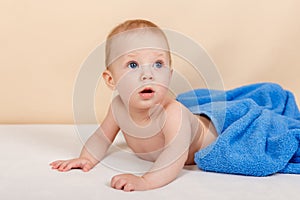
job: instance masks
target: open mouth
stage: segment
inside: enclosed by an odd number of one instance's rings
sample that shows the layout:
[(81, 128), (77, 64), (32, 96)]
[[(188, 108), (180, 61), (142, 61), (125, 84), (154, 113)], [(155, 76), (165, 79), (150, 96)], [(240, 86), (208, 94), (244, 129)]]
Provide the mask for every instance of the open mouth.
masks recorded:
[(142, 98), (147, 99), (149, 99), (153, 97), (155, 92), (152, 88), (148, 87), (145, 88), (138, 93), (140, 94)]
[(139, 93), (145, 94), (149, 93), (153, 93), (154, 91), (154, 90), (150, 88), (146, 88), (144, 89)]

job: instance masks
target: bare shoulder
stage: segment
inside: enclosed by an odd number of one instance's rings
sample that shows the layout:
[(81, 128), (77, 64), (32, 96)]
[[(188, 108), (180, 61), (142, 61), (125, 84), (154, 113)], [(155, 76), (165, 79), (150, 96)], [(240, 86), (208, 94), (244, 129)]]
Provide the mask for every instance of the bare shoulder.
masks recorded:
[(183, 126), (187, 128), (189, 126), (193, 123), (191, 123), (194, 119), (194, 117), (192, 113), (185, 107), (180, 103), (175, 100), (173, 100), (167, 105), (165, 109), (166, 113), (166, 117), (165, 130), (169, 130), (173, 132), (174, 132), (175, 129), (178, 130), (182, 128)]
[(179, 117), (180, 118), (184, 117), (185, 119), (189, 119), (193, 114), (183, 105), (179, 102), (175, 100), (171, 100), (168, 104), (165, 109), (167, 115), (167, 119), (172, 120), (170, 121), (174, 120)]

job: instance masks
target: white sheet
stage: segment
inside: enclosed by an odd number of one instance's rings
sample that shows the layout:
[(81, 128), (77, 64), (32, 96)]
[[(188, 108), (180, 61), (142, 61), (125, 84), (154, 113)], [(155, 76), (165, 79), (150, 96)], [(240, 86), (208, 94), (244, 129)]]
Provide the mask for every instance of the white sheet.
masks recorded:
[(122, 191), (115, 190), (109, 187), (109, 183), (112, 176), (121, 173), (119, 165), (123, 171), (142, 171), (147, 169), (151, 163), (140, 160), (131, 154), (122, 141), (120, 136), (110, 153), (105, 159), (102, 164), (97, 165), (92, 171), (85, 173), (79, 170), (75, 170), (65, 173), (54, 171), (47, 165), (52, 161), (58, 159), (65, 159), (75, 157), (80, 153), (81, 146), (81, 140), (74, 125), (0, 125), (0, 198), (4, 200), (19, 199), (37, 200), (70, 199), (74, 200), (85, 199), (119, 199), (126, 200), (145, 199), (143, 200), (154, 199), (211, 199), (246, 199), (273, 199), (295, 199), (299, 198), (300, 181), (300, 175), (288, 175), (278, 174), (268, 177), (261, 178), (203, 172), (193, 166), (184, 169), (179, 177), (172, 183), (162, 188), (150, 191), (126, 193)]

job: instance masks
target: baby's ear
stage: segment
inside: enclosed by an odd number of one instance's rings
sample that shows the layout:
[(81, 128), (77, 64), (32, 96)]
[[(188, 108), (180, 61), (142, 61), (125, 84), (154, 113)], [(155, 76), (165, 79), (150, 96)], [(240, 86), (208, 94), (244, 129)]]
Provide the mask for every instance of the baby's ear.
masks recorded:
[(115, 90), (116, 85), (115, 84), (112, 74), (109, 70), (105, 70), (102, 74), (103, 79), (104, 79), (106, 84), (110, 89)]

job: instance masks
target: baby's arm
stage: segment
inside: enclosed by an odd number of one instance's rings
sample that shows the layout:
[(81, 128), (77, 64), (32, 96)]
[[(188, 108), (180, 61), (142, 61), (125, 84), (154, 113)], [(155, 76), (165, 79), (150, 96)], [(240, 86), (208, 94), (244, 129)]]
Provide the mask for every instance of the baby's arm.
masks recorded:
[(176, 104), (171, 106), (171, 108), (167, 110), (167, 119), (163, 130), (165, 137), (165, 147), (163, 151), (155, 162), (151, 170), (145, 174), (141, 177), (129, 174), (122, 174), (114, 177), (111, 183), (112, 187), (118, 189), (122, 189), (126, 191), (141, 190), (145, 190), (157, 188), (161, 187), (173, 181), (178, 175), (182, 169), (188, 157), (188, 152), (192, 137), (191, 129), (191, 125), (190, 118), (186, 111), (181, 107)]
[(119, 128), (114, 119), (112, 112), (110, 107), (107, 115), (101, 125), (93, 134), (87, 141), (84, 146), (79, 157), (74, 159), (66, 160), (61, 160), (55, 161), (51, 163), (52, 169), (56, 169), (59, 171), (67, 171), (71, 169), (78, 168), (82, 169), (84, 171), (88, 171), (94, 167), (98, 163), (102, 160), (106, 153), (109, 147), (110, 146), (119, 130)]

